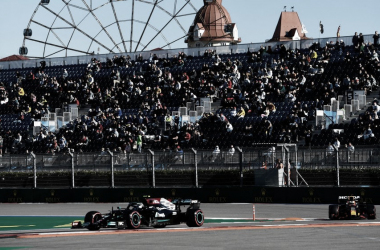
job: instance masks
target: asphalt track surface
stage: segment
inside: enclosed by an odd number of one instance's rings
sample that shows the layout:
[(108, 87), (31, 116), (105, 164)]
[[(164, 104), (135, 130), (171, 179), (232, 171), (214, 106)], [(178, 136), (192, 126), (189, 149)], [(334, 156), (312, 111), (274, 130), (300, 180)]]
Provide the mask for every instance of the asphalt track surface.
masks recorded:
[[(189, 228), (185, 225), (175, 226), (168, 226), (163, 229), (156, 229), (144, 228), (137, 230), (126, 230), (104, 229), (95, 232), (84, 229), (69, 230), (69, 224), (73, 218), (83, 218), (85, 213), (91, 210), (97, 210), (101, 212), (107, 212), (112, 208), (127, 206), (123, 204), (0, 204), (0, 250), (9, 249), (161, 249), (176, 249), (185, 250), (204, 249), (208, 250), (225, 249), (346, 249), (379, 249), (380, 243), (380, 220), (328, 221), (328, 205), (270, 204), (255, 204), (256, 220), (252, 220), (252, 204), (202, 204), (201, 207), (205, 214), (206, 222), (201, 228)], [(42, 226), (28, 224), (32, 219), (40, 221)]]

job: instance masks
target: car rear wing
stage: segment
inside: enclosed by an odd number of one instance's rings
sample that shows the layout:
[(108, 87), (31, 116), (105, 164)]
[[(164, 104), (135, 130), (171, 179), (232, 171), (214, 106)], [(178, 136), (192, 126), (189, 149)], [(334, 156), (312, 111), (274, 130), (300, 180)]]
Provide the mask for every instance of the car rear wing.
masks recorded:
[(194, 208), (199, 209), (200, 205), (200, 201), (199, 200), (185, 199), (176, 199), (171, 202), (177, 206), (177, 207), (179, 206), (188, 205)]
[(356, 201), (356, 202), (360, 201), (360, 196), (339, 196), (338, 201), (340, 203), (346, 203), (348, 201)]
[(186, 199), (176, 199), (172, 201), (173, 204), (180, 205), (189, 205), (193, 204), (200, 203), (198, 200)]

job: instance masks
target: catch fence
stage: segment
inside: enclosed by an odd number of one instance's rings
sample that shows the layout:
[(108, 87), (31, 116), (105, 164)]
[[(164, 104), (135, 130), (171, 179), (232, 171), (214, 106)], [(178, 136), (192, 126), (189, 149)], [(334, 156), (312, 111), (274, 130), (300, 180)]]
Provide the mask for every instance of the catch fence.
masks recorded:
[[(85, 153), (73, 153), (53, 155), (36, 155), (32, 153), (27, 155), (5, 155), (0, 158), (0, 187), (29, 187), (33, 188), (62, 186), (72, 188), (94, 186), (119, 187), (128, 186), (155, 187), (180, 186), (185, 187), (200, 187), (208, 185), (241, 186), (256, 185), (253, 179), (254, 171), (265, 171), (272, 168), (276, 168), (277, 162), (281, 161), (284, 167), (290, 166), (292, 175), (288, 178), (301, 177), (302, 181), (293, 180), (293, 186), (308, 185), (341, 185), (341, 173), (348, 170), (372, 171), (379, 168), (380, 160), (380, 150), (376, 148), (360, 148), (353, 151), (342, 149), (327, 150), (323, 149), (299, 149), (293, 144), (285, 145), (277, 144), (260, 147), (242, 150), (237, 147), (234, 152), (228, 150), (214, 151), (209, 150), (161, 151), (154, 151), (148, 150), (142, 153), (132, 153), (128, 154), (107, 152)], [(328, 173), (330, 182), (314, 174), (307, 173)], [(346, 180), (342, 180), (347, 185), (351, 184)], [(303, 173), (308, 176), (303, 179)]]

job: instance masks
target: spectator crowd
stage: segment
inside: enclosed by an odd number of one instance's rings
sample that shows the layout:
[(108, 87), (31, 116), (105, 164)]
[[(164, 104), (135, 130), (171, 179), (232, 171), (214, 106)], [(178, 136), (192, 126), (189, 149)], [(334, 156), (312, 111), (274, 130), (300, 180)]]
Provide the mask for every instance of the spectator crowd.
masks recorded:
[[(230, 149), (231, 145), (248, 147), (255, 143), (289, 142), (297, 143), (304, 139), (306, 146), (311, 146), (314, 128), (309, 122), (315, 119), (316, 111), (348, 91), (363, 90), (368, 95), (378, 90), (380, 67), (378, 56), (378, 36), (376, 32), (373, 43), (365, 44), (362, 35), (354, 34), (352, 46), (346, 46), (342, 40), (324, 44), (315, 43), (308, 49), (288, 49), (282, 44), (274, 48), (262, 46), (260, 50), (242, 54), (220, 55), (208, 48), (203, 56), (195, 57), (180, 53), (172, 58), (160, 58), (152, 53), (148, 59), (140, 55), (133, 59), (128, 56), (115, 56), (102, 63), (94, 57), (88, 64), (59, 68), (51, 74), (43, 60), (39, 67), (30, 69), (28, 74), (24, 75), (15, 70), (14, 77), (0, 84), (1, 114), (11, 114), (16, 122), (30, 121), (27, 130), (1, 129), (0, 153), (8, 152), (17, 154), (29, 152), (57, 154), (71, 150), (78, 152), (100, 151), (106, 149), (116, 152), (140, 152), (146, 148), (180, 150), (192, 147), (210, 149)], [(76, 104), (80, 110), (89, 110), (54, 133), (43, 128), (36, 136), (30, 132), (35, 121), (58, 108), (66, 107), (70, 104)], [(202, 97), (207, 97), (220, 107), (214, 112), (206, 112), (197, 122), (182, 122), (180, 116), (172, 116), (172, 112), (190, 103), (199, 104)], [(376, 136), (379, 109), (378, 102), (374, 101), (373, 106), (352, 123), (357, 133), (366, 139)], [(329, 143), (334, 144), (333, 136)]]

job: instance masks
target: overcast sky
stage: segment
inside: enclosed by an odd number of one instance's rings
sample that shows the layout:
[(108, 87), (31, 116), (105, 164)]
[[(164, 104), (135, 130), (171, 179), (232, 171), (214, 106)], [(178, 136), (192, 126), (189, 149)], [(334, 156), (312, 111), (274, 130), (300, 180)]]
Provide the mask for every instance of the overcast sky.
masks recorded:
[[(308, 32), (308, 37), (316, 38), (321, 37), (331, 37), (336, 36), (337, 27), (341, 25), (341, 36), (352, 36), (355, 31), (365, 34), (373, 34), (376, 30), (380, 30), (380, 0), (359, 1), (355, 0), (321, 0), (317, 1), (307, 0), (223, 0), (222, 4), (230, 13), (232, 21), (236, 23), (243, 43), (259, 43), (271, 38), (281, 13), (286, 5), (289, 12), (294, 5), (294, 11), (298, 12), (301, 21), (305, 26)], [(1, 0), (0, 17), (0, 58), (18, 53), (19, 48), (23, 42), (23, 31), (27, 26), (40, 0)], [(91, 50), (97, 50), (101, 53), (107, 53), (107, 41), (119, 35), (117, 26), (113, 24), (113, 29), (108, 35), (104, 33), (97, 36), (96, 40), (105, 45), (104, 48), (98, 44), (88, 45), (89, 41), (85, 35), (77, 33), (71, 42), (70, 47), (74, 48), (82, 45)], [(44, 25), (51, 28), (53, 20), (52, 14), (40, 6), (33, 18), (39, 25), (34, 22), (31, 26), (33, 33), (31, 38), (46, 41), (48, 29), (41, 27)], [(170, 18), (163, 10), (171, 13), (179, 10), (186, 0), (177, 0), (176, 9), (174, 6), (175, 0), (163, 0), (160, 4), (161, 10), (157, 9), (151, 17), (150, 24), (159, 30), (166, 24), (165, 18)], [(112, 12), (102, 15), (103, 10), (106, 11), (106, 7), (97, 9), (96, 17), (90, 16), (78, 26), (92, 37), (100, 31), (99, 20), (104, 27), (110, 23), (107, 18), (114, 15)], [(135, 7), (134, 19), (140, 22), (134, 29), (132, 48), (134, 49), (144, 28), (143, 21), (147, 21), (152, 7), (148, 4), (140, 3), (136, 0)], [(128, 6), (132, 5), (132, 0), (115, 3), (117, 13), (119, 20), (127, 20), (119, 26), (125, 32), (124, 39), (129, 39), (130, 29), (128, 22), (131, 18), (131, 12)], [(172, 21), (162, 32), (168, 42), (172, 41), (183, 36), (185, 32), (176, 24)], [(71, 24), (74, 19), (77, 24), (87, 12), (72, 7), (72, 18), (66, 9), (59, 14)], [(49, 41), (54, 44), (65, 43), (71, 38), (62, 30), (55, 31), (58, 38), (50, 34)], [(35, 56), (42, 54), (43, 46), (39, 43), (27, 41), (26, 45), (29, 51), (28, 55)], [(148, 27), (141, 42), (147, 45), (151, 39), (146, 37), (153, 37), (158, 33), (152, 27)], [(167, 43), (159, 34), (146, 48), (160, 47)], [(61, 0), (51, 0), (49, 7), (58, 14), (64, 5)], [(183, 17), (177, 19), (187, 32), (193, 18)], [(84, 7), (83, 1), (90, 5), (91, 0), (65, 0), (75, 5)], [(181, 38), (178, 42), (171, 44), (171, 48), (187, 47)], [(191, 0), (194, 7), (199, 8), (203, 5), (203, 0)], [(92, 0), (92, 5), (97, 6), (109, 1), (107, 0)], [(183, 10), (182, 14), (189, 14), (195, 11), (187, 5)], [(56, 27), (68, 26), (63, 20), (56, 20)], [(324, 34), (319, 34), (319, 24), (321, 20), (325, 30)], [(129, 51), (131, 45), (127, 43), (124, 47)], [(117, 44), (122, 50), (123, 44)], [(144, 0), (148, 2), (154, 2), (154, 0)], [(109, 12), (111, 4), (107, 4)]]

